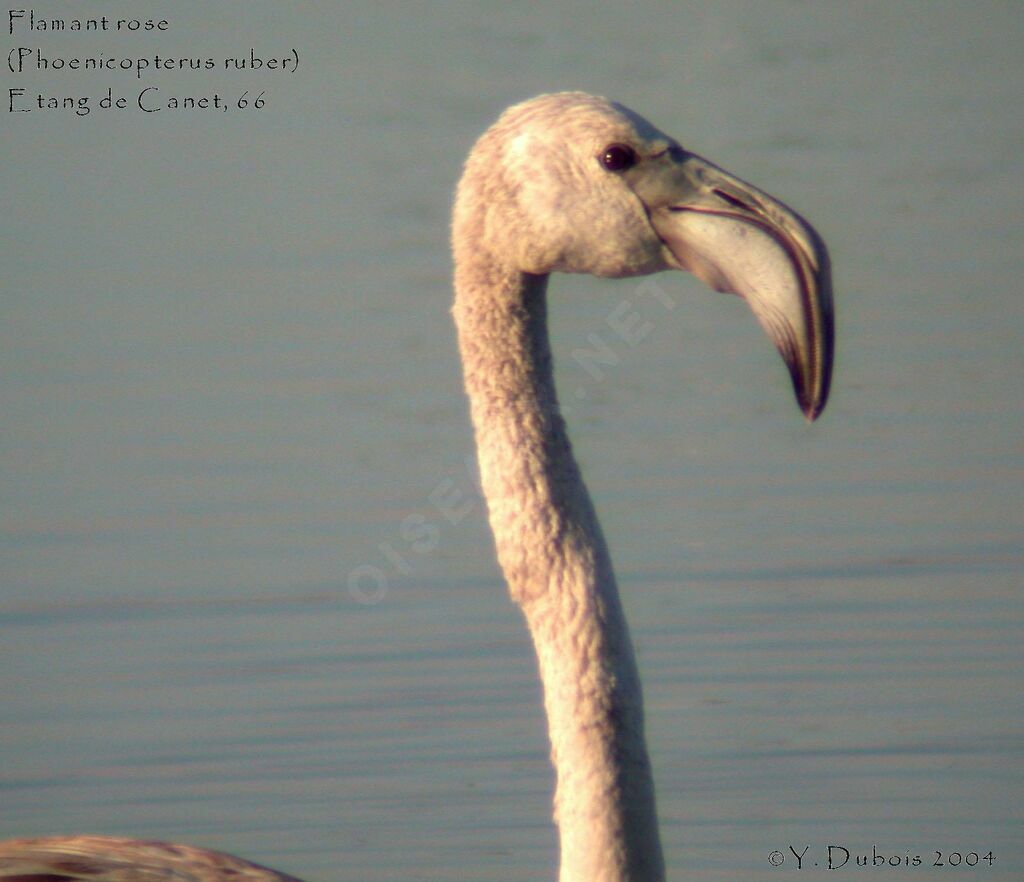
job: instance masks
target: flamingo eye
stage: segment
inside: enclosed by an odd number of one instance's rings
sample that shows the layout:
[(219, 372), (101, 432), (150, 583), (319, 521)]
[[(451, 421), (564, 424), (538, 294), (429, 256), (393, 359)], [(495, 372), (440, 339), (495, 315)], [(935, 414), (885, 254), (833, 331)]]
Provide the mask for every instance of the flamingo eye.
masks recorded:
[(601, 155), (600, 160), (602, 164), (607, 170), (615, 172), (626, 170), (636, 164), (638, 157), (634, 149), (626, 145), (620, 144), (612, 144), (605, 148)]

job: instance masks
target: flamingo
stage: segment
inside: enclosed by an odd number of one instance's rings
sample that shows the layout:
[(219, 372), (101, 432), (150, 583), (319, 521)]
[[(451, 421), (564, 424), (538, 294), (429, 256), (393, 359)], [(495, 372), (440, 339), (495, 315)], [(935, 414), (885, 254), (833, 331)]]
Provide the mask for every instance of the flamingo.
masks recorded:
[[(678, 269), (690, 271), (714, 289), (743, 296), (787, 364), (799, 406), (809, 421), (818, 418), (828, 398), (833, 350), (833, 317), (829, 259), (823, 242), (811, 226), (787, 206), (687, 150), (642, 117), (618, 103), (578, 91), (539, 96), (511, 107), (481, 136), (469, 154), (455, 197), (452, 231), (455, 298), (453, 310), (487, 509), (498, 560), (513, 600), (521, 608), (536, 650), (556, 779), (553, 816), (560, 836), (560, 882), (659, 882), (665, 878), (652, 771), (646, 744), (640, 678), (607, 546), (572, 450), (557, 399), (546, 320), (546, 298), (549, 274), (563, 272), (622, 278)], [(118, 838), (77, 836), (0, 842), (0, 879), (39, 882), (161, 880), (296, 882), (294, 878), (230, 856), (191, 847)]]

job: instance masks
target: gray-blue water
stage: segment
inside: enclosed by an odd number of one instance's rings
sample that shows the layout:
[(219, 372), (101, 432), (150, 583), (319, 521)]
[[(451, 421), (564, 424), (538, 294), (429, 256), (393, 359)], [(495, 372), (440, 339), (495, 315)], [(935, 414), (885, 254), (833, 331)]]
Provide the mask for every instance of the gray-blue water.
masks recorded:
[[(826, 879), (827, 845), (849, 848), (848, 876), (872, 849), (902, 862), (873, 876), (1018, 880), (1024, 876), (1024, 602), (1022, 258), (1024, 16), (1017, 2), (548, 4), (217, 3), (133, 3), (132, 16), (170, 19), (161, 34), (5, 33), (4, 54), (22, 45), (59, 57), (300, 55), (298, 72), (0, 73), (5, 87), (58, 96), (197, 96), (266, 91), (261, 111), (47, 110), (5, 114), (0, 313), (0, 836), (79, 832), (167, 838), (230, 851), (313, 880), (554, 879), (556, 859), (544, 725), (528, 636), (504, 591), (470, 472), (471, 440), (451, 327), (447, 222), (451, 190), (468, 147), (506, 104), (543, 91), (582, 87), (628, 103), (694, 150), (789, 202), (817, 225), (833, 252), (839, 340), (833, 400), (821, 422), (808, 427), (793, 404), (787, 373), (744, 305), (679, 274), (658, 278), (675, 309), (653, 305), (638, 283), (562, 277), (552, 282), (553, 345), (574, 441), (611, 543), (642, 666), (669, 876), (705, 880)], [(621, 308), (641, 310), (656, 327), (638, 347), (616, 339), (607, 318)], [(597, 334), (619, 359), (594, 378), (572, 356)], [(39, 15), (112, 15), (108, 4), (85, 2), (36, 9)], [(465, 514), (446, 519), (457, 493)]]

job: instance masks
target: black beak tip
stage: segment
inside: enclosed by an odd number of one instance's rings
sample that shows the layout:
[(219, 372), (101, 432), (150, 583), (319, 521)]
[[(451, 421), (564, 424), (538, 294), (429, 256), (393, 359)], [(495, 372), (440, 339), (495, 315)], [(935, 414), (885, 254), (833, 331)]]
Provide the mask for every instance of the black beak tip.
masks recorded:
[(823, 412), (828, 401), (830, 381), (830, 372), (826, 372), (817, 385), (817, 395), (813, 394), (812, 390), (814, 387), (809, 388), (801, 383), (794, 382), (798, 404), (809, 422), (813, 422), (818, 419)]
[(825, 402), (816, 403), (812, 402), (801, 405), (801, 406), (808, 423), (816, 421), (823, 411)]
[(828, 394), (828, 376), (824, 377), (824, 383), (818, 385), (818, 395), (815, 394), (815, 383), (813, 377), (805, 377), (798, 360), (791, 353), (787, 353), (790, 357), (785, 358), (786, 364), (789, 370), (795, 396), (798, 406), (809, 422), (814, 422), (822, 413), (827, 402)]

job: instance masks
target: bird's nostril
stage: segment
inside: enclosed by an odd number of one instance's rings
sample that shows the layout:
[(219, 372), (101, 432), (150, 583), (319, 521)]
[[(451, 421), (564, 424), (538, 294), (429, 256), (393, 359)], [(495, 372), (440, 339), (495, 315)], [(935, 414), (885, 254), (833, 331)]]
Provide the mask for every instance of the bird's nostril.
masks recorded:
[(712, 192), (721, 199), (732, 206), (747, 211), (753, 211), (752, 207), (742, 200), (723, 190), (715, 188)]

